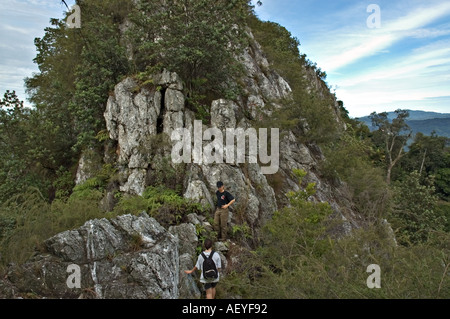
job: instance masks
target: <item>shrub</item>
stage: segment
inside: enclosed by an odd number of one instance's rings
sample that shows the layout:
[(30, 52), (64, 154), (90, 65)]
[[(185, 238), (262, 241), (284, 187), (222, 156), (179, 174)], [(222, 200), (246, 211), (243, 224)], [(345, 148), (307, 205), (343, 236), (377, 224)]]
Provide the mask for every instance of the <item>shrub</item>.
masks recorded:
[[(278, 211), (261, 232), (261, 246), (255, 250), (242, 253), (242, 262), (235, 267), (222, 282), (220, 296), (226, 298), (252, 298), (277, 299), (318, 298), (322, 299), (337, 298), (448, 298), (450, 294), (449, 274), (450, 260), (450, 234), (442, 232), (434, 232), (428, 242), (409, 247), (397, 246), (391, 231), (385, 223), (374, 223), (363, 229), (354, 230), (350, 236), (339, 239), (328, 237), (326, 230), (329, 226), (330, 206), (326, 203), (315, 203), (307, 200), (315, 190), (311, 183), (304, 189), (290, 193), (291, 206)], [(368, 276), (367, 267), (372, 264), (380, 265), (381, 289), (368, 289), (367, 284)], [(295, 171), (301, 180), (305, 173), (301, 171)]]
[[(292, 98), (280, 101), (269, 101), (268, 105), (274, 103), (282, 105), (282, 109), (274, 109), (270, 117), (264, 119), (269, 125), (283, 129), (299, 129), (304, 142), (326, 143), (335, 139), (339, 129), (336, 112), (334, 108), (335, 99), (325, 82), (325, 73), (318, 69), (316, 64), (307, 59), (305, 54), (301, 54), (299, 50), (300, 43), (299, 39), (293, 37), (287, 29), (276, 23), (262, 21), (251, 15), (248, 20), (249, 25), (257, 42), (262, 46), (263, 50), (271, 64), (271, 68), (278, 72), (289, 84), (292, 90)], [(302, 119), (306, 119), (309, 129), (305, 130), (302, 126)], [(318, 83), (317, 87), (312, 83)]]
[(325, 158), (321, 163), (321, 171), (328, 180), (332, 181), (337, 180), (345, 182), (349, 197), (355, 205), (359, 213), (367, 220), (373, 222), (387, 215), (389, 209), (391, 204), (391, 194), (384, 178), (384, 171), (380, 168), (374, 167), (370, 159), (370, 157), (374, 152), (368, 140), (357, 136), (358, 132), (350, 125), (346, 132), (342, 133), (338, 140), (323, 147)]
[(10, 262), (22, 263), (32, 256), (36, 249), (43, 249), (42, 245), (43, 241), (60, 232), (82, 226), (86, 221), (97, 218), (109, 217), (110, 215), (102, 213), (98, 206), (98, 198), (94, 197), (76, 198), (71, 198), (67, 201), (59, 200), (55, 200), (51, 204), (47, 202), (42, 194), (36, 188), (29, 188), (26, 192), (15, 196), (0, 207), (0, 220), (3, 227), (2, 236), (0, 239), (0, 252), (2, 257), (0, 264), (4, 265)]
[(390, 215), (390, 219), (395, 228), (397, 228), (397, 235), (400, 243), (407, 245), (414, 244), (427, 241), (432, 232), (444, 230), (447, 222), (446, 216), (437, 211), (438, 196), (436, 195), (433, 180), (432, 178), (426, 178), (423, 184), (420, 182), (421, 178), (418, 171), (414, 171), (409, 175), (405, 176), (404, 180), (396, 183), (394, 187), (395, 195), (394, 200), (396, 205)]
[(127, 195), (123, 196), (117, 205), (114, 210), (115, 214), (137, 214), (143, 211), (145, 211), (151, 216), (158, 220), (163, 226), (167, 227), (173, 225), (179, 224), (183, 221), (185, 216), (192, 213), (205, 214), (209, 211), (209, 208), (203, 207), (200, 203), (196, 203), (184, 198), (176, 193), (176, 191), (167, 188), (163, 186), (148, 186), (142, 196), (134, 195)]

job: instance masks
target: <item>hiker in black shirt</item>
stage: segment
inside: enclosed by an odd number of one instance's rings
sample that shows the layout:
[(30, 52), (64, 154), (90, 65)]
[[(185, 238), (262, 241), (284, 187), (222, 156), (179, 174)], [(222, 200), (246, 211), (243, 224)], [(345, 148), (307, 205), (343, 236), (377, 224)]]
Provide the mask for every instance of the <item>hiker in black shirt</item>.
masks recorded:
[(228, 221), (229, 213), (228, 207), (234, 203), (235, 201), (234, 197), (228, 192), (225, 189), (223, 182), (219, 181), (217, 185), (218, 190), (216, 191), (217, 201), (217, 207), (215, 212), (214, 221), (214, 230), (218, 233), (218, 237), (219, 241), (225, 241), (227, 236), (227, 225)]

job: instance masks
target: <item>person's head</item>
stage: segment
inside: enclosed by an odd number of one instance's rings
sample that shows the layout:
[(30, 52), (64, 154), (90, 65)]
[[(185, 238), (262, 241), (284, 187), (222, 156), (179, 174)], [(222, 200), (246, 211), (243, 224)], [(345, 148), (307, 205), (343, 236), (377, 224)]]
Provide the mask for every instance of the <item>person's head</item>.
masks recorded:
[(211, 239), (206, 239), (204, 242), (204, 248), (207, 250), (209, 250), (211, 247), (212, 249), (213, 243)]
[(217, 187), (220, 192), (223, 192), (224, 188), (224, 185), (222, 181), (218, 181), (217, 183)]

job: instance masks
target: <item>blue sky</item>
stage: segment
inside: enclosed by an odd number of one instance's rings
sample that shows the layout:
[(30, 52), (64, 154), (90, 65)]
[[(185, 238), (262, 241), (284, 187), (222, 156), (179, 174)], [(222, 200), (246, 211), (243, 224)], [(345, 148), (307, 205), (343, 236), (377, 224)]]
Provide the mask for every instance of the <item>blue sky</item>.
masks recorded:
[[(352, 116), (356, 117), (367, 115), (374, 111), (379, 112), (403, 108), (450, 113), (450, 0), (397, 0), (393, 1), (379, 0), (362, 1), (358, 0), (304, 0), (300, 1), (286, 0), (263, 0), (263, 6), (255, 8), (260, 20), (269, 20), (281, 24), (300, 40), (300, 49), (327, 74), (327, 82)], [(379, 8), (381, 24), (379, 28), (368, 28), (367, 21), (375, 11), (367, 11), (370, 4), (376, 4)]]
[[(37, 37), (43, 37), (45, 33), (44, 29), (50, 25), (50, 18), (63, 18), (67, 9), (63, 3), (59, 0), (0, 0), (0, 93), (2, 98), (6, 90), (15, 90), (20, 99), (25, 101), (25, 105), (30, 105), (26, 100), (27, 96), (25, 93), (24, 82), (24, 78), (32, 76), (33, 73), (39, 71), (36, 65), (32, 62), (36, 55), (34, 40)], [(74, 4), (76, 0), (67, 0), (69, 6)]]
[[(450, 0), (397, 0), (393, 1), (379, 0), (262, 0), (263, 6), (255, 8), (260, 19), (274, 21), (286, 27), (301, 43), (300, 49), (328, 75), (327, 82), (353, 117), (368, 115), (373, 111), (380, 112), (403, 108), (450, 113)], [(0, 0), (0, 95), (8, 89), (16, 91), (21, 99), (26, 100), (23, 80), (39, 70), (32, 61), (36, 54), (34, 46), (34, 38), (44, 36), (44, 27), (49, 26), (49, 18), (63, 18), (66, 7), (58, 0)], [(369, 4), (376, 4), (380, 8), (381, 28), (369, 28), (366, 21), (373, 12), (366, 12)], [(68, 0), (69, 7), (76, 2)]]

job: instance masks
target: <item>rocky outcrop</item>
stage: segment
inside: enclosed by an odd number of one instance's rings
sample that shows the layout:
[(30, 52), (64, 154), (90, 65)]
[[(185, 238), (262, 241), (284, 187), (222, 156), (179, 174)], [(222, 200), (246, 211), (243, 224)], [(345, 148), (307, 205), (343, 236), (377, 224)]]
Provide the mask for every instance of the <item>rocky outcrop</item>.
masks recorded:
[[(104, 115), (110, 138), (117, 143), (116, 161), (122, 176), (120, 191), (133, 194), (141, 194), (152, 181), (151, 174), (155, 169), (162, 169), (155, 164), (166, 158), (171, 166), (177, 166), (171, 162), (171, 152), (174, 142), (169, 142), (173, 130), (185, 128), (194, 136), (195, 114), (185, 107), (186, 98), (183, 94), (183, 85), (181, 80), (176, 74), (165, 70), (160, 74), (156, 74), (151, 81), (153, 85), (140, 87), (136, 80), (127, 78), (117, 85), (113, 95), (109, 98)], [(240, 221), (246, 221), (254, 230), (264, 224), (280, 206), (287, 204), (285, 193), (298, 189), (297, 181), (292, 172), (293, 168), (302, 169), (308, 172), (304, 182), (315, 182), (317, 186), (316, 201), (329, 201), (338, 216), (346, 220), (347, 230), (357, 225), (350, 210), (343, 210), (337, 198), (343, 197), (336, 188), (321, 178), (318, 167), (323, 156), (318, 146), (301, 144), (298, 133), (287, 131), (280, 136), (279, 171), (270, 176), (262, 172), (262, 164), (249, 161), (249, 151), (246, 147), (245, 163), (229, 163), (209, 164), (193, 161), (185, 165), (182, 170), (183, 188), (183, 196), (213, 207), (215, 198), (216, 182), (222, 180), (230, 192), (234, 194), (237, 200), (233, 214), (232, 223), (239, 216)], [(262, 113), (270, 115), (269, 105), (281, 108), (277, 101), (290, 98), (292, 93), (290, 86), (280, 75), (270, 69), (270, 65), (257, 42), (253, 42), (243, 54), (242, 59), (246, 70), (245, 83), (245, 97), (234, 101), (218, 99), (211, 103), (209, 124), (200, 125), (202, 134), (209, 128), (217, 128), (225, 135), (226, 129), (249, 129), (253, 120), (257, 121)], [(319, 79), (310, 83), (316, 89), (320, 89), (321, 83)], [(202, 141), (201, 147), (205, 148), (212, 141)], [(191, 144), (193, 160), (197, 150)], [(165, 143), (155, 137), (165, 135)], [(309, 129), (304, 121), (304, 130)], [(330, 105), (330, 110), (334, 109), (335, 105)]]
[[(138, 216), (124, 215), (110, 220), (104, 219), (88, 221), (80, 228), (63, 232), (45, 241), (46, 253), (39, 253), (23, 265), (10, 265), (6, 277), (0, 284), (0, 294), (7, 298), (28, 297), (32, 296), (48, 298), (103, 298), (107, 299), (122, 298), (157, 298), (172, 299), (180, 297), (180, 291), (184, 294), (184, 286), (180, 285), (180, 263), (178, 239), (145, 213)], [(79, 277), (79, 287), (77, 287), (77, 273)]]
[(154, 88), (139, 87), (138, 82), (131, 78), (127, 78), (115, 87), (114, 95), (109, 97), (104, 114), (107, 128), (111, 139), (118, 142), (116, 151), (117, 157), (116, 164), (122, 169), (121, 173), (125, 177), (125, 181), (120, 187), (120, 191), (132, 194), (142, 194), (145, 188), (147, 172), (153, 159), (152, 155), (155, 148), (161, 148), (153, 137), (160, 133), (165, 133), (168, 137), (174, 129), (184, 127), (184, 96), (181, 91), (183, 87), (181, 80), (175, 73), (163, 72), (153, 78)]
[[(196, 261), (195, 257), (196, 253), (196, 248), (199, 241), (194, 224), (190, 223), (187, 223), (176, 226), (171, 226), (168, 231), (178, 239), (179, 247), (179, 266), (181, 271), (185, 270), (189, 270), (193, 268)], [(180, 279), (180, 298), (185, 299), (198, 299), (201, 297), (201, 293), (193, 276), (188, 276), (181, 272)]]
[[(237, 200), (230, 215), (230, 225), (247, 223), (255, 235), (279, 207), (287, 204), (285, 193), (300, 188), (292, 169), (302, 169), (306, 171), (305, 183), (315, 182), (317, 191), (312, 200), (329, 202), (334, 211), (334, 216), (344, 221), (343, 226), (337, 231), (340, 235), (348, 233), (360, 223), (339, 187), (321, 178), (319, 163), (324, 158), (320, 148), (313, 144), (302, 144), (298, 131), (285, 131), (279, 137), (278, 171), (268, 175), (261, 157), (256, 162), (248, 146), (241, 152), (237, 147), (218, 149), (215, 143), (221, 131), (224, 138), (228, 129), (249, 133), (253, 123), (258, 122), (263, 114), (270, 116), (273, 108), (283, 108), (279, 101), (291, 98), (292, 91), (288, 83), (276, 72), (270, 69), (270, 65), (257, 42), (253, 42), (241, 56), (247, 73), (242, 81), (245, 85), (243, 97), (231, 101), (219, 97), (211, 103), (209, 122), (197, 121), (195, 113), (186, 106), (182, 79), (175, 73), (165, 70), (142, 84), (131, 76), (118, 83), (107, 101), (104, 116), (109, 139), (103, 161), (114, 166), (117, 172), (113, 187), (108, 187), (103, 207), (112, 210), (114, 193), (118, 190), (124, 193), (142, 195), (147, 186), (158, 183), (154, 176), (175, 169), (184, 197), (214, 209), (215, 202), (216, 182), (221, 179)], [(195, 277), (183, 275), (183, 269), (192, 269), (196, 261), (199, 239), (197, 233), (199, 229), (211, 231), (212, 227), (205, 217), (192, 214), (185, 217), (186, 223), (166, 229), (144, 212), (138, 216), (126, 215), (111, 219), (92, 220), (79, 228), (58, 234), (45, 242), (46, 253), (39, 253), (23, 265), (10, 265), (5, 280), (0, 280), (0, 296), (11, 298), (32, 294), (42, 297), (56, 298), (199, 298), (201, 294)], [(175, 141), (171, 141), (172, 133), (181, 129), (188, 131), (192, 138), (188, 163), (177, 164), (171, 159)], [(86, 151), (80, 159), (76, 181), (79, 184), (94, 176), (102, 167), (98, 157), (92, 157), (92, 151)], [(234, 243), (216, 243), (215, 249), (221, 256), (223, 267), (239, 263), (240, 248)], [(208, 151), (224, 158), (223, 162), (209, 164), (204, 155)], [(308, 74), (315, 79), (310, 85), (316, 90), (326, 90), (315, 74)], [(244, 162), (228, 162), (227, 156), (234, 153), (245, 158)], [(73, 287), (75, 278), (71, 274), (80, 271), (80, 288)], [(302, 119), (303, 127), (300, 131), (308, 131), (308, 124)], [(194, 138), (200, 130), (200, 141)], [(331, 111), (335, 110), (336, 105), (330, 105)]]
[[(142, 196), (147, 186), (159, 183), (155, 176), (165, 174), (167, 170), (174, 169), (180, 182), (180, 187), (184, 197), (214, 209), (215, 203), (216, 182), (221, 180), (236, 199), (229, 221), (231, 225), (246, 223), (255, 234), (287, 200), (285, 193), (299, 189), (298, 181), (292, 172), (293, 168), (307, 171), (304, 183), (315, 182), (317, 191), (312, 200), (329, 202), (337, 218), (344, 220), (340, 233), (349, 233), (353, 227), (358, 227), (358, 219), (341, 190), (321, 177), (319, 165), (324, 156), (317, 145), (302, 143), (298, 131), (285, 131), (280, 136), (277, 158), (277, 171), (270, 174), (266, 173), (264, 160), (254, 161), (249, 147), (242, 151), (236, 148), (220, 150), (212, 146), (221, 132), (225, 135), (228, 129), (247, 131), (265, 115), (270, 116), (274, 108), (282, 108), (280, 101), (291, 99), (292, 91), (287, 81), (272, 69), (261, 48), (249, 32), (251, 43), (241, 57), (246, 73), (242, 79), (243, 95), (232, 101), (219, 96), (210, 104), (209, 121), (198, 121), (195, 113), (187, 107), (183, 81), (176, 73), (165, 70), (142, 83), (130, 76), (116, 85), (107, 100), (104, 115), (109, 140), (101, 157), (96, 150), (86, 150), (80, 158), (75, 183), (80, 184), (93, 177), (101, 170), (104, 163), (110, 164), (116, 173), (114, 184), (106, 187), (106, 195), (100, 204), (106, 211), (114, 209), (115, 191)], [(0, 297), (12, 298), (25, 297), (64, 298), (200, 298), (201, 294), (197, 284), (199, 278), (184, 275), (183, 270), (193, 268), (196, 261), (199, 243), (198, 230), (212, 231), (212, 226), (205, 217), (192, 214), (185, 216), (186, 223), (165, 228), (143, 211), (139, 216), (125, 215), (112, 219), (90, 220), (77, 229), (65, 231), (45, 241), (45, 253), (39, 252), (23, 265), (9, 265), (5, 277), (0, 280)], [(184, 128), (193, 137), (190, 161), (176, 165), (171, 157), (173, 148), (172, 133)], [(231, 242), (217, 242), (214, 248), (220, 255), (224, 269), (238, 263), (246, 248)], [(199, 151), (214, 151), (215, 155), (227, 157), (231, 152), (244, 158), (245, 162), (227, 162), (209, 164)], [(307, 89), (324, 93), (318, 95), (326, 98), (328, 89), (316, 74), (306, 73), (310, 85)], [(334, 112), (338, 122), (337, 102), (333, 101), (329, 111)], [(308, 130), (308, 123), (300, 118), (303, 132)], [(196, 127), (200, 132), (200, 141), (195, 141)], [(215, 129), (214, 134), (204, 138), (209, 129)], [(121, 27), (128, 29), (128, 22)]]

